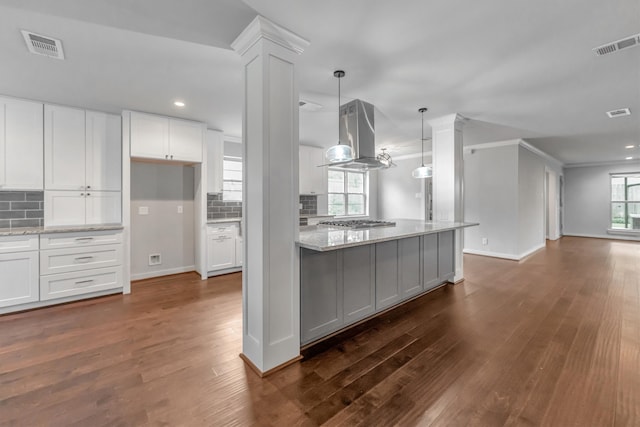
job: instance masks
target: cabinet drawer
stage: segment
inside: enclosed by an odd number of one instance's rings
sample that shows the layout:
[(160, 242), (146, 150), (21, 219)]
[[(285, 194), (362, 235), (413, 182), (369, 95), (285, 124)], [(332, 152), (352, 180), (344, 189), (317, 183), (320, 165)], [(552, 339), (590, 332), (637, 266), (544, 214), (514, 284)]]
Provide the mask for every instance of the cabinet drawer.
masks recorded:
[(40, 256), (40, 274), (43, 275), (77, 271), (97, 268), (117, 266), (122, 264), (122, 245), (103, 245), (94, 247), (80, 248), (58, 249), (41, 251)]
[(36, 235), (34, 236), (12, 236), (0, 237), (0, 253), (7, 253), (29, 251), (37, 251), (39, 248), (38, 236)]
[(117, 244), (122, 242), (122, 231), (102, 231), (100, 232), (84, 232), (70, 233), (48, 234), (44, 234), (40, 236), (40, 241), (41, 249), (52, 249), (77, 248), (86, 246), (101, 245)]
[(40, 277), (40, 300), (48, 300), (90, 293), (122, 287), (122, 269), (118, 267), (116, 268), (103, 268), (77, 272), (66, 273), (44, 276)]
[(219, 233), (238, 233), (238, 227), (237, 223), (223, 224), (219, 224), (213, 225), (209, 224), (207, 227), (207, 234), (211, 235)]

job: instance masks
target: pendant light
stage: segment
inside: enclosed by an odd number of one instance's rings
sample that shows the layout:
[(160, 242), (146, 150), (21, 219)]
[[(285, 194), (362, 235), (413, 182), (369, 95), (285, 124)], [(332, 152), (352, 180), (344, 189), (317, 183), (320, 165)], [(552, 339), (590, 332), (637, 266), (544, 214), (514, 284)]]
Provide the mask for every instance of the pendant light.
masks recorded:
[[(345, 144), (341, 144), (339, 137), (338, 139), (338, 143), (327, 150), (326, 154), (326, 158), (329, 163), (347, 162), (353, 160), (353, 152), (351, 146)], [(340, 89), (340, 79), (345, 76), (345, 72), (342, 70), (336, 70), (333, 74), (338, 80), (338, 118), (340, 122), (340, 106), (341, 108), (340, 99), (341, 94)]]
[(427, 108), (423, 107), (418, 110), (422, 115), (422, 132), (421, 136), (422, 152), (422, 162), (421, 166), (413, 170), (412, 174), (413, 178), (422, 179), (432, 177), (432, 168), (424, 165), (424, 140), (425, 142), (424, 133), (424, 114), (427, 110)]

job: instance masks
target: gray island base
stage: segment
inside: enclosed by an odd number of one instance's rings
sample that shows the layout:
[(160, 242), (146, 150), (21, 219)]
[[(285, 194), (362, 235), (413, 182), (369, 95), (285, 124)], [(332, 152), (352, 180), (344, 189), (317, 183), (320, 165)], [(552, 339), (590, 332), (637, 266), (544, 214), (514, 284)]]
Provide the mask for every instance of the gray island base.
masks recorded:
[(478, 224), (472, 223), (450, 223), (396, 220), (396, 226), (361, 230), (348, 230), (321, 226), (301, 228), (300, 235), (301, 315), (301, 345), (307, 345), (433, 289), (453, 279), (455, 272), (455, 230)]

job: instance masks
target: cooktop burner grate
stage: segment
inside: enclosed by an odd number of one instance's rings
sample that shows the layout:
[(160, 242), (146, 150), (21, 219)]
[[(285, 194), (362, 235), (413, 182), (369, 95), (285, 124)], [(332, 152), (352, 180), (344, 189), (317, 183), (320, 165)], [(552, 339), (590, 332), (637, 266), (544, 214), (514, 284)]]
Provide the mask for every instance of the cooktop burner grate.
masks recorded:
[(356, 229), (377, 227), (392, 226), (396, 226), (395, 222), (386, 221), (370, 220), (332, 220), (322, 221), (318, 224), (338, 227), (342, 227)]

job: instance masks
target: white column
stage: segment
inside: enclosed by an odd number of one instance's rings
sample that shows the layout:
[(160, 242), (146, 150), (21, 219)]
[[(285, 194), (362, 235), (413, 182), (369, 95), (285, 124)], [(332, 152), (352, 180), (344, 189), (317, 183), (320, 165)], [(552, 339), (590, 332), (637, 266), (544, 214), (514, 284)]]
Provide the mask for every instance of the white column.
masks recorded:
[[(432, 131), (433, 183), (433, 221), (452, 221), (459, 222), (463, 221), (463, 154), (462, 117), (457, 114), (452, 114), (429, 121)], [(463, 280), (463, 230), (459, 229), (455, 233), (455, 270), (454, 283)]]
[(258, 15), (231, 45), (242, 58), (244, 82), (243, 139), (244, 178), (243, 183), (244, 253), (243, 284), (243, 358), (262, 373), (299, 358), (300, 330), (299, 254), (294, 243), (298, 236), (299, 213), (298, 208), (298, 149), (299, 145), (298, 78), (295, 65), (298, 57), (309, 44), (306, 40)]

